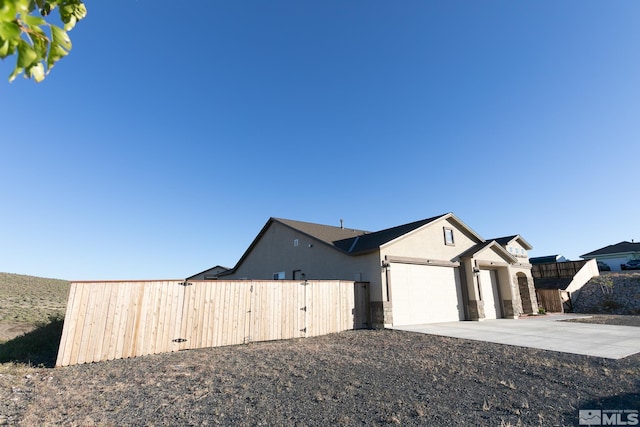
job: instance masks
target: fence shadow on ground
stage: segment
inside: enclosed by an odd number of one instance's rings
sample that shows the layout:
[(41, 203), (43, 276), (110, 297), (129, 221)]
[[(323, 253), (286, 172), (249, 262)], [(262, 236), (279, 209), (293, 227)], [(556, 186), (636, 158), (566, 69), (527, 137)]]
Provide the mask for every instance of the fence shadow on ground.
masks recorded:
[(54, 368), (62, 334), (64, 320), (62, 316), (52, 316), (49, 320), (49, 322), (38, 324), (34, 330), (4, 343), (0, 344), (0, 363), (5, 363), (9, 362), (18, 363), (24, 363), (36, 366), (41, 366), (49, 368)]

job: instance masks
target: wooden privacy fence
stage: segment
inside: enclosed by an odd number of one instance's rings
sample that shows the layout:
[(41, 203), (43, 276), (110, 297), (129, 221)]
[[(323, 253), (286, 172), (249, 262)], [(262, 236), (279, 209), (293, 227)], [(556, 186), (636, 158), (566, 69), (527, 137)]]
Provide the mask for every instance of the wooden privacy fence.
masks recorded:
[(548, 312), (556, 312), (563, 313), (564, 311), (561, 290), (557, 289), (536, 289), (536, 295), (538, 300), (538, 304), (544, 308)]
[(584, 260), (579, 261), (568, 261), (555, 263), (534, 264), (531, 271), (534, 278), (573, 278), (582, 268), (588, 261)]
[(366, 327), (368, 322), (368, 283), (343, 281), (217, 281), (200, 281), (73, 282), (71, 286), (56, 366), (64, 366), (197, 348), (222, 346), (252, 342), (316, 336), (341, 331)]

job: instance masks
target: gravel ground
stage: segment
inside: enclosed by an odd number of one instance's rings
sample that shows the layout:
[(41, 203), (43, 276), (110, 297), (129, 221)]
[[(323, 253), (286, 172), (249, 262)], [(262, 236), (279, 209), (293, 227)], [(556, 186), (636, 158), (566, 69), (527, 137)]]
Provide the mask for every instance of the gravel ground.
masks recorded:
[(578, 425), (578, 409), (640, 409), (640, 354), (617, 360), (604, 359), (392, 330), (359, 330), (313, 338), (196, 350), (54, 369), (26, 367), (22, 365), (0, 364), (0, 425), (63, 425), (67, 426), (180, 425), (438, 425)]
[(565, 321), (572, 322), (585, 323), (604, 324), (626, 326), (631, 326), (640, 327), (640, 316), (620, 315), (599, 315), (597, 314), (587, 318), (571, 319)]

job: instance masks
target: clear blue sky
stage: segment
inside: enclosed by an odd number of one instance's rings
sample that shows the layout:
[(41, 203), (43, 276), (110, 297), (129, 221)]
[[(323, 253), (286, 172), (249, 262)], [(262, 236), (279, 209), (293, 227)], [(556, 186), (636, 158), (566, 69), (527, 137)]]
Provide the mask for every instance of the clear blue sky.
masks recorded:
[(452, 211), (484, 238), (520, 234), (534, 246), (532, 257), (559, 253), (571, 258), (622, 240), (640, 240), (640, 196), (638, 182), (640, 154), (640, 1), (299, 1), (205, 1), (192, 10), (173, 1), (87, 1), (89, 16), (72, 31), (73, 50), (40, 85), (21, 78), (7, 84), (12, 62), (0, 63), (0, 263), (0, 271), (74, 280), (182, 278), (218, 264), (232, 267), (270, 216), (337, 225), (342, 217), (348, 227), (377, 230)]

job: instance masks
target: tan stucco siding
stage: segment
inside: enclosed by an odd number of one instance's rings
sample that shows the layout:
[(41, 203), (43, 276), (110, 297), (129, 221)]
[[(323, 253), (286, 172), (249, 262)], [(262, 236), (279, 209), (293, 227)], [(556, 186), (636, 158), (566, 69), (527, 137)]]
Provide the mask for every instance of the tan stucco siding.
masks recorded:
[[(480, 242), (459, 228), (457, 224), (448, 219), (427, 225), (381, 247), (381, 254), (383, 259), (385, 255), (405, 257), (422, 258), (437, 260), (457, 261), (458, 256), (465, 251)], [(453, 230), (454, 244), (450, 245), (445, 244), (444, 228), (449, 228)]]
[(519, 243), (518, 238), (508, 243), (505, 248), (510, 254), (517, 258), (519, 263), (528, 263), (529, 259), (528, 252), (524, 246)]
[(377, 252), (359, 256), (350, 256), (340, 252), (329, 246), (281, 224), (275, 221), (269, 227), (234, 273), (224, 276), (224, 280), (246, 279), (272, 280), (274, 273), (284, 272), (284, 279), (292, 281), (294, 270), (298, 271), (296, 279), (317, 280), (336, 280), (365, 281), (371, 283), (372, 301), (380, 291), (381, 282), (379, 257)]
[(503, 265), (509, 262), (502, 255), (498, 253), (492, 248), (485, 248), (485, 249), (477, 253), (474, 257), (478, 264), (483, 266), (490, 267), (493, 263), (496, 265)]

